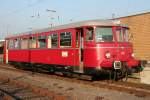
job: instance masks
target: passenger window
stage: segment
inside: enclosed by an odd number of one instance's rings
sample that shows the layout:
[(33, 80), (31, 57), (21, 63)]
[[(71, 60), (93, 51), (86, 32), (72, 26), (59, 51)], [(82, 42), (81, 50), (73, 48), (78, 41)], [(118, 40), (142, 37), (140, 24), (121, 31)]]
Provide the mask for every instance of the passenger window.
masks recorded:
[(88, 41), (93, 40), (93, 31), (94, 31), (93, 27), (89, 27), (88, 29), (87, 27), (86, 34), (86, 40)]
[(11, 49), (15, 48), (14, 47), (14, 41), (13, 40), (9, 40), (8, 44), (8, 48)]
[(71, 32), (63, 32), (65, 33), (61, 33), (60, 36), (60, 46), (63, 47), (70, 47), (71, 45)]
[(46, 48), (46, 36), (39, 36), (38, 39), (38, 47), (41, 48)]
[(58, 35), (56, 34), (51, 34), (51, 44), (52, 48), (54, 48), (58, 47)]
[(21, 38), (21, 49), (28, 49), (28, 39), (27, 38), (23, 38), (22, 40)]
[(29, 42), (30, 40), (30, 44), (29, 47), (32, 48), (36, 48), (36, 37), (30, 37)]
[(20, 39), (15, 39), (14, 42), (14, 48), (16, 49), (20, 49)]

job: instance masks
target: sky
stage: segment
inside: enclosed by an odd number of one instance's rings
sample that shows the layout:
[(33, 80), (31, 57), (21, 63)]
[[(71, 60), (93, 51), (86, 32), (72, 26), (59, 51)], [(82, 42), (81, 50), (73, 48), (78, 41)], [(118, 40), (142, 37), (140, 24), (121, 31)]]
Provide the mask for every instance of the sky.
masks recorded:
[(63, 24), (85, 20), (98, 19), (105, 19), (112, 18), (112, 14), (116, 17), (126, 16), (140, 13), (149, 12), (150, 12), (150, 0), (0, 0), (0, 38), (2, 38), (10, 34), (15, 34), (28, 31), (49, 27), (51, 27), (51, 25), (55, 26)]

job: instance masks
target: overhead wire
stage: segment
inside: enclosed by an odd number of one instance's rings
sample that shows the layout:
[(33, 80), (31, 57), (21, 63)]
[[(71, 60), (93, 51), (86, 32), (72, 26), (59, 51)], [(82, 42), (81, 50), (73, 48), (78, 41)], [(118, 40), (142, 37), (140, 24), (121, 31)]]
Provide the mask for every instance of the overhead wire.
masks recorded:
[[(45, 0), (38, 0), (35, 2), (30, 4), (30, 3), (27, 5), (21, 8), (19, 8), (13, 11), (6, 14), (0, 16), (1, 19), (5, 18), (9, 16), (13, 16), (11, 15), (19, 13), (26, 9), (33, 7), (43, 2)], [(4, 34), (8, 34), (8, 32), (0, 32), (0, 37), (3, 38), (4, 36)], [(7, 31), (9, 30), (7, 29), (6, 29)], [(7, 27), (6, 26), (6, 28), (7, 28)]]
[(28, 5), (21, 8), (15, 10), (11, 12), (1, 16), (0, 17), (4, 17), (4, 18), (11, 15), (22, 12), (24, 10), (28, 8), (34, 7), (35, 6), (43, 2), (45, 0), (37, 0), (35, 3), (29, 4)]

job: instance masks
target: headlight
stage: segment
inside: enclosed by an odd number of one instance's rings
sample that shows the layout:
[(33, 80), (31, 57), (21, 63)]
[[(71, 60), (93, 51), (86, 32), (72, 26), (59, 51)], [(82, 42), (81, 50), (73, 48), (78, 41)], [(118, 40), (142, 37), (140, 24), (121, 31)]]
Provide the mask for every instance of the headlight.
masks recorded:
[(132, 53), (131, 56), (134, 57), (134, 53)]
[(108, 60), (111, 56), (111, 55), (109, 51), (108, 50), (105, 54), (105, 56)]

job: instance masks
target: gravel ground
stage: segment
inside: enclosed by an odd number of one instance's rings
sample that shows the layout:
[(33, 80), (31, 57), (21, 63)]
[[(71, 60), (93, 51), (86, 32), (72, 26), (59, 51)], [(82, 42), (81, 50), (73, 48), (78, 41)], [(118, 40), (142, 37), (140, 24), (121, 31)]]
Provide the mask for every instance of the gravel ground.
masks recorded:
[(39, 86), (45, 88), (58, 94), (67, 94), (78, 100), (150, 100), (150, 98), (149, 96), (143, 97), (135, 96), (134, 94), (130, 94), (113, 90), (111, 90), (103, 88), (95, 87), (82, 84), (79, 84), (66, 81), (58, 79), (51, 78), (51, 74), (50, 77), (44, 77), (36, 74), (34, 75), (31, 73), (27, 73), (15, 72), (10, 70), (2, 69), (0, 67), (0, 76), (2, 76), (4, 75), (15, 79), (16, 77), (20, 77), (16, 79), (18, 80), (30, 83), (32, 85)]

